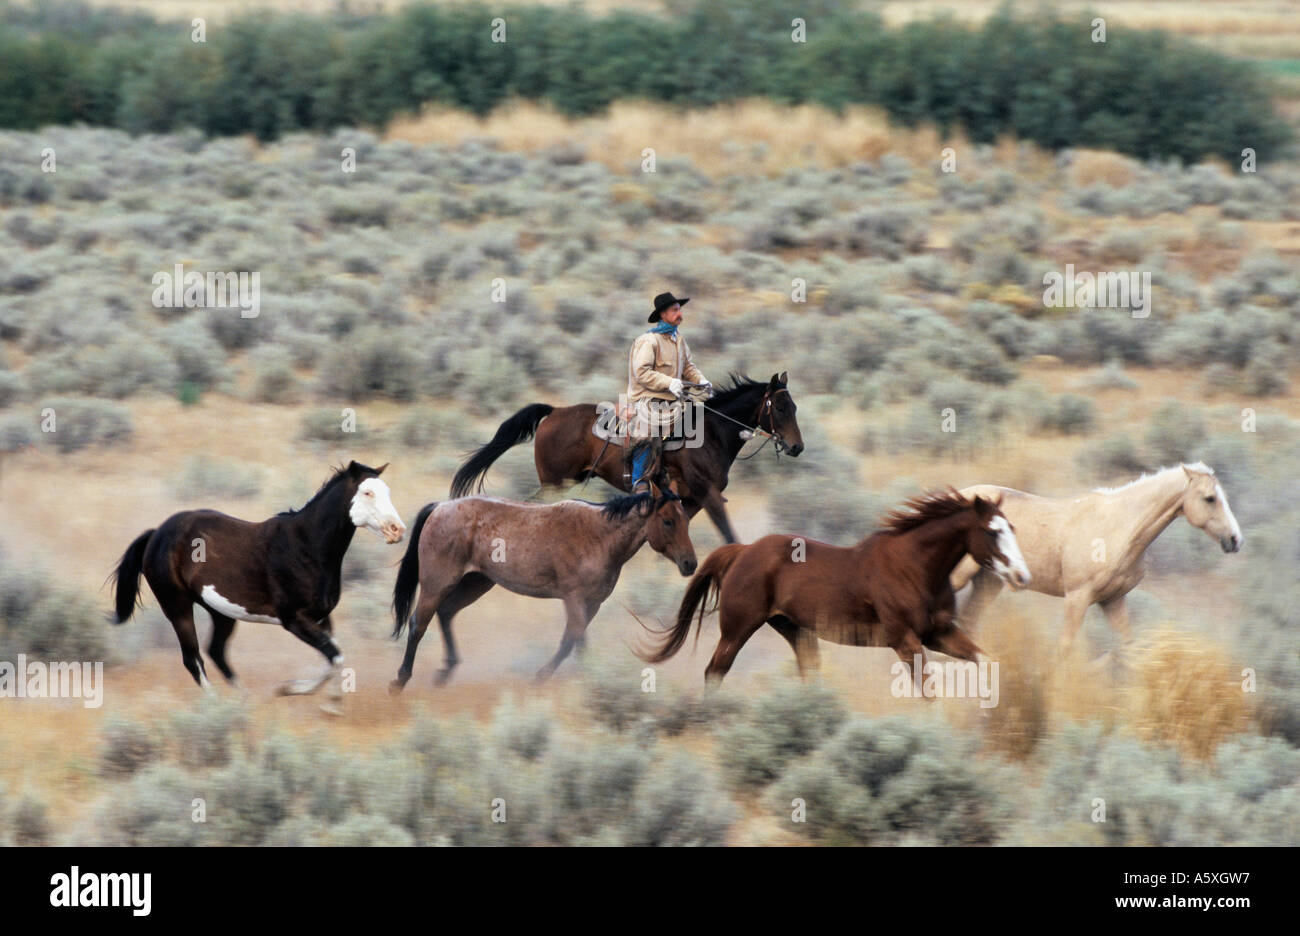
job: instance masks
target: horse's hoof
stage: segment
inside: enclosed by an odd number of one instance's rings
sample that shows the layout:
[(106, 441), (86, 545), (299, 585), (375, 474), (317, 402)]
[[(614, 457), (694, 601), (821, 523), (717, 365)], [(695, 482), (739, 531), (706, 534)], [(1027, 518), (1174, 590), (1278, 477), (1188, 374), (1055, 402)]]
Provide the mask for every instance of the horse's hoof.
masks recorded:
[(282, 684), (278, 687), (277, 692), (280, 695), (294, 695), (307, 694), (315, 690), (316, 686), (311, 680), (293, 680)]
[(390, 682), (388, 689), (390, 695), (395, 696), (400, 695), (404, 688), (405, 683), (396, 679)]
[(451, 674), (450, 670), (442, 670), (435, 674), (433, 681), (433, 685), (438, 688), (444, 687), (449, 681)]
[(344, 712), (339, 701), (331, 701), (323, 703), (319, 706), (320, 710), (324, 713), (336, 717), (344, 717)]

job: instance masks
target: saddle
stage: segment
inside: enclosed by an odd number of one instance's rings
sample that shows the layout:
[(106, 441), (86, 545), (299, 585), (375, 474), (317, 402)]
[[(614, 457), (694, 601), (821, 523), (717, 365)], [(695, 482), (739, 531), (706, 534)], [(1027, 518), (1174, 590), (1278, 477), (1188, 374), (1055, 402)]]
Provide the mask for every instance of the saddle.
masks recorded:
[[(597, 405), (597, 415), (592, 428), (593, 435), (610, 445), (623, 447), (631, 437), (631, 426), (638, 418), (632, 407), (625, 407), (621, 413), (617, 404), (606, 401)], [(669, 431), (662, 439), (662, 451), (672, 451), (682, 449), (687, 443), (687, 434), (679, 411)]]

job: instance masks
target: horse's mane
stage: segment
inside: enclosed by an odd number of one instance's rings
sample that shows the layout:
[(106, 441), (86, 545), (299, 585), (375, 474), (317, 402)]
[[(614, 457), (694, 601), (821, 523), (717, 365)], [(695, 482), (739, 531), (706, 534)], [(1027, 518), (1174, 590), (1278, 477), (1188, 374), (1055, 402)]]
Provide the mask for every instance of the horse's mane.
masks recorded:
[(729, 385), (719, 388), (715, 388), (714, 397), (708, 402), (715, 407), (724, 406), (735, 401), (755, 388), (765, 388), (767, 383), (754, 380), (742, 373), (731, 372), (728, 376), (730, 381)]
[(625, 518), (635, 509), (650, 503), (656, 510), (664, 504), (670, 501), (681, 500), (678, 496), (670, 491), (662, 491), (657, 501), (651, 492), (642, 492), (616, 497), (601, 505), (603, 517), (612, 520), (617, 520)]
[(1137, 478), (1118, 486), (1112, 487), (1098, 487), (1094, 489), (1094, 493), (1104, 493), (1108, 494), (1120, 492), (1151, 478), (1179, 469), (1186, 469), (1195, 472), (1215, 476), (1214, 470), (1203, 462), (1182, 463), (1178, 465), (1160, 468), (1151, 472), (1145, 472)]
[[(280, 512), (277, 516), (293, 516), (312, 506), (319, 500), (336, 484), (349, 473), (350, 464), (332, 469), (332, 473), (322, 484), (309, 500), (299, 508), (290, 508)], [(359, 472), (378, 475), (375, 470), (358, 462), (353, 462)]]
[(900, 507), (887, 514), (883, 520), (881, 530), (886, 533), (897, 534), (907, 532), (933, 520), (947, 518), (971, 507), (972, 502), (950, 486), (945, 490), (932, 491), (909, 499)]

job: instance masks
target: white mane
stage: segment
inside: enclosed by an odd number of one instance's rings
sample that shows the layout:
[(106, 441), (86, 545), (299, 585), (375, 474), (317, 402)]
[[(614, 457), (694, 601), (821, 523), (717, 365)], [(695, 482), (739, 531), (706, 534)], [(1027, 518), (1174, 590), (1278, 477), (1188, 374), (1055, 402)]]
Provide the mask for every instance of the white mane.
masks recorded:
[(1215, 472), (1209, 466), (1202, 462), (1186, 463), (1174, 466), (1162, 468), (1150, 473), (1144, 473), (1139, 477), (1118, 487), (1098, 487), (1093, 489), (1095, 493), (1111, 494), (1124, 491), (1150, 478), (1157, 477), (1166, 473), (1185, 469), (1194, 472), (1214, 476)]

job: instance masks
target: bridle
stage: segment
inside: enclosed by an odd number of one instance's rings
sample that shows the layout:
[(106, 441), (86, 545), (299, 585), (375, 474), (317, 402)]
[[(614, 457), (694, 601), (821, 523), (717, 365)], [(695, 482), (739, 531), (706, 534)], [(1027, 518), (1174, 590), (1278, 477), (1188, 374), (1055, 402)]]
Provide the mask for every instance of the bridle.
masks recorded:
[[(700, 401), (699, 405), (705, 410), (742, 427), (741, 437), (746, 440), (757, 434), (764, 435), (764, 442), (747, 456), (737, 456), (737, 460), (749, 460), (759, 453), (770, 442), (774, 442), (774, 450), (778, 455), (789, 449), (789, 446), (775, 429), (772, 397), (777, 393), (789, 393), (788, 388), (779, 388), (774, 392), (769, 389), (764, 392), (755, 426), (751, 426), (715, 409)], [(768, 429), (763, 429), (762, 423), (765, 413), (768, 420)], [(688, 384), (692, 387), (699, 387), (699, 384)]]

